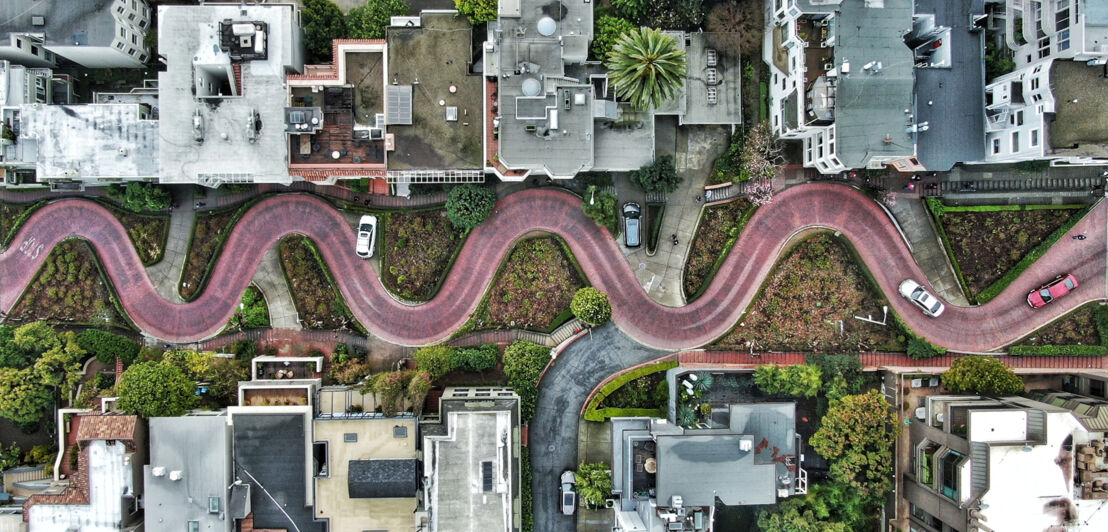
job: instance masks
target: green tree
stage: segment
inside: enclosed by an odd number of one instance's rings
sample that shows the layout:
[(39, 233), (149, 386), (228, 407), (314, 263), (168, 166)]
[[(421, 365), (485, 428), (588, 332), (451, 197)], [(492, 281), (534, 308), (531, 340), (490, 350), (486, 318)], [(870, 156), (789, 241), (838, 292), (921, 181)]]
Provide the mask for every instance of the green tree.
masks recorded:
[[(846, 511), (860, 512), (862, 508), (857, 503), (856, 491), (846, 489), (845, 493), (854, 494), (853, 508), (841, 506), (838, 502), (844, 491), (840, 484), (813, 484), (806, 495), (787, 499), (774, 507), (760, 512), (758, 519), (758, 529), (764, 532), (846, 532), (863, 529), (852, 526), (850, 522), (845, 522), (840, 513)], [(848, 516), (856, 520), (865, 518), (864, 514)]]
[(635, 29), (635, 25), (627, 19), (609, 15), (602, 15), (594, 23), (594, 34), (592, 44), (592, 51), (595, 58), (600, 61), (606, 60), (610, 51), (615, 44), (623, 35), (632, 31)]
[(503, 356), (504, 372), (508, 379), (508, 383), (520, 397), (520, 412), (522, 421), (528, 421), (534, 416), (538, 394), (538, 380), (551, 358), (550, 349), (530, 342), (522, 341), (516, 341), (506, 348)]
[(332, 60), (332, 40), (342, 38), (347, 35), (346, 19), (339, 7), (329, 0), (302, 0), (301, 19), (304, 35), (303, 42), (308, 54), (308, 61), (312, 63), (326, 62)]
[(459, 13), (465, 15), (471, 24), (474, 26), (497, 19), (498, 14), (498, 4), (497, 0), (454, 0), (455, 6)]
[(165, 210), (172, 204), (172, 196), (165, 187), (152, 183), (130, 182), (124, 185), (114, 185), (108, 189), (108, 197), (121, 203), (125, 209), (135, 212)]
[(28, 367), (20, 369), (8, 368), (0, 368), (0, 417), (6, 418), (23, 428), (33, 428), (45, 419), (47, 411), (54, 405), (54, 397), (49, 388), (39, 385), (33, 369)]
[(407, 384), (405, 372), (398, 371), (376, 374), (372, 380), (370, 387), (376, 398), (383, 414), (389, 417), (395, 416), (399, 409), (399, 400)]
[(436, 345), (422, 348), (416, 351), (413, 356), (417, 362), (417, 367), (419, 371), (428, 373), (432, 381), (436, 381), (442, 378), (455, 369), (454, 358), (454, 348), (446, 345)]
[(599, 463), (581, 463), (575, 473), (577, 490), (582, 500), (590, 507), (602, 507), (612, 491), (612, 482), (609, 464)]
[(90, 354), (96, 357), (101, 363), (109, 365), (114, 364), (117, 356), (121, 358), (124, 364), (132, 364), (140, 349), (140, 344), (128, 338), (105, 331), (94, 329), (90, 329), (77, 334), (76, 339), (78, 345)]
[(678, 174), (675, 168), (672, 155), (662, 155), (652, 162), (630, 173), (630, 180), (647, 193), (658, 192), (674, 192), (684, 179)]
[(238, 382), (250, 380), (249, 366), (246, 362), (233, 359), (213, 358), (206, 380), (208, 384), (209, 394), (220, 406), (228, 406), (236, 404), (238, 399)]
[(593, 287), (583, 287), (576, 292), (571, 302), (571, 310), (575, 317), (590, 325), (599, 325), (608, 322), (612, 315), (612, 308), (607, 295), (603, 292)]
[(427, 372), (417, 372), (410, 380), (407, 391), (408, 398), (412, 406), (413, 412), (417, 416), (421, 413), (428, 394), (432, 386), (432, 380), (430, 376)]
[(755, 384), (767, 395), (788, 395), (798, 397), (813, 397), (817, 395), (821, 387), (822, 382), (821, 378), (822, 372), (819, 367), (806, 364), (798, 364), (786, 366), (779, 366), (775, 364), (766, 364), (756, 368), (754, 375)]
[(619, 39), (609, 54), (605, 64), (610, 71), (609, 77), (618, 96), (630, 101), (634, 107), (641, 109), (655, 109), (677, 96), (684, 83), (686, 72), (686, 56), (684, 51), (679, 49), (675, 39), (657, 30), (643, 27), (629, 32)]
[(401, 16), (409, 14), (410, 6), (406, 0), (375, 0), (349, 10), (347, 17), (348, 37), (358, 39), (380, 39), (385, 37), (385, 28), (389, 26), (392, 16)]
[(819, 428), (810, 440), (811, 448), (830, 461), (830, 477), (834, 480), (857, 490), (860, 497), (870, 501), (881, 499), (893, 486), (893, 449), (899, 429), (896, 414), (890, 410), (890, 405), (879, 391), (872, 390), (864, 394), (846, 396), (831, 405)]
[(153, 362), (146, 362), (133, 365), (124, 372), (116, 388), (118, 395), (117, 407), (123, 411), (146, 418), (159, 417), (176, 417), (184, 414), (193, 408), (196, 403), (196, 385), (183, 371), (171, 362), (164, 361), (159, 363)]
[(57, 346), (61, 345), (60, 338), (53, 328), (44, 322), (39, 321), (23, 325), (15, 329), (13, 336), (13, 345), (24, 352), (38, 354)]
[(608, 229), (613, 237), (619, 235), (619, 229), (616, 205), (616, 196), (607, 190), (600, 190), (595, 186), (589, 186), (585, 193), (582, 204), (585, 215), (591, 218), (600, 225)]
[(1024, 391), (1023, 380), (996, 358), (981, 356), (966, 356), (954, 360), (949, 370), (941, 375), (943, 384), (951, 392), (970, 392), (988, 395), (1010, 395)]
[(70, 396), (75, 390), (81, 378), (80, 369), (80, 363), (86, 353), (76, 342), (76, 333), (68, 332), (62, 336), (60, 344), (47, 350), (38, 357), (33, 367), (37, 384), (44, 387), (49, 387), (64, 396)]
[(9, 326), (0, 326), (0, 367), (17, 368), (25, 367), (31, 364), (34, 358), (31, 353), (17, 347), (14, 341), (14, 335), (15, 327)]
[(482, 187), (472, 184), (465, 184), (455, 187), (450, 191), (446, 203), (447, 217), (455, 227), (466, 229), (471, 229), (482, 223), (493, 212), (497, 199), (497, 194), (493, 189)]
[(647, 14), (651, 3), (647, 0), (612, 0), (611, 4), (617, 14), (624, 18), (634, 22), (642, 20)]

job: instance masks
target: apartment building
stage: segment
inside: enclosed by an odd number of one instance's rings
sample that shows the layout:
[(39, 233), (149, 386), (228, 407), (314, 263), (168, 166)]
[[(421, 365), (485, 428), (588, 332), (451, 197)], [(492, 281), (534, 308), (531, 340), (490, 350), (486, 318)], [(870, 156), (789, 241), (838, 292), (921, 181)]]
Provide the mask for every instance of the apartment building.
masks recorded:
[(146, 0), (6, 0), (0, 3), (0, 58), (31, 67), (54, 67), (60, 58), (87, 68), (140, 68), (152, 57), (144, 41), (151, 25), (152, 13)]

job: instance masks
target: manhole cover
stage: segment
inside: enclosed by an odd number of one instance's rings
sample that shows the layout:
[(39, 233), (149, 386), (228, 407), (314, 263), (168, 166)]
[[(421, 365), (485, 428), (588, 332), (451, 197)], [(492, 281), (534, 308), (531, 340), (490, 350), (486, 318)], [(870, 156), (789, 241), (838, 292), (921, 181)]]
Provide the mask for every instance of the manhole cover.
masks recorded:
[(554, 445), (549, 445), (547, 449), (548, 449), (549, 452), (554, 452), (556, 448), (556, 446)]

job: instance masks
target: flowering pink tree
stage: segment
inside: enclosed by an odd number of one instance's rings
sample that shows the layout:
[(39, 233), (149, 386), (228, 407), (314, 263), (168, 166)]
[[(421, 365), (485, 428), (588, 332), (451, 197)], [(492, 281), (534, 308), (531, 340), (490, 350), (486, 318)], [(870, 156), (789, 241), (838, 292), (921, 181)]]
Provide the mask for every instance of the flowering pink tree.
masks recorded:
[(891, 190), (885, 189), (879, 193), (879, 201), (888, 207), (892, 207), (896, 205), (896, 196)]
[(762, 179), (752, 180), (747, 184), (746, 193), (753, 204), (757, 206), (762, 206), (771, 203), (774, 194), (774, 190), (771, 178), (760, 178)]
[(747, 179), (755, 180), (764, 179), (772, 179), (776, 174), (779, 166), (782, 161), (781, 148), (775, 137), (773, 136), (768, 122), (762, 122), (747, 131), (742, 156), (742, 175)]

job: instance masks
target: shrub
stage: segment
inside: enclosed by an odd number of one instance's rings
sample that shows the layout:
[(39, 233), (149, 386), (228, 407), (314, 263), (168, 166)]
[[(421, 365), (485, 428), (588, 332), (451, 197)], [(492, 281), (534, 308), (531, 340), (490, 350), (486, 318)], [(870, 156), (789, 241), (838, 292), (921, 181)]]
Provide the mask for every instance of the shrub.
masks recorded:
[(618, 236), (620, 233), (616, 205), (617, 201), (615, 195), (605, 190), (598, 190), (596, 186), (589, 186), (583, 198), (583, 212), (603, 227), (607, 228), (613, 237)]
[(140, 349), (140, 345), (131, 339), (102, 330), (90, 329), (76, 335), (76, 341), (79, 346), (90, 354), (96, 357), (98, 361), (104, 364), (114, 365), (116, 356), (121, 358), (124, 364), (129, 365), (133, 363)]
[(534, 532), (533, 514), (532, 473), (528, 447), (524, 446), (520, 448), (520, 476), (521, 532)]
[(599, 325), (607, 322), (611, 319), (612, 309), (608, 296), (604, 292), (592, 287), (583, 287), (576, 292), (571, 303), (571, 310), (578, 319), (590, 325)]
[(408, 397), (411, 404), (414, 414), (419, 415), (422, 411), (425, 400), (432, 386), (431, 378), (427, 372), (418, 372), (412, 378), (408, 385)]
[(333, 363), (329, 372), (329, 376), (332, 381), (338, 384), (349, 385), (357, 384), (370, 375), (371, 371), (369, 364), (357, 359), (347, 359), (342, 361)]
[(478, 373), (486, 371), (496, 367), (500, 357), (500, 350), (496, 343), (487, 343), (476, 346), (462, 347), (454, 349), (453, 365), (454, 369), (470, 372)]
[(419, 371), (426, 372), (430, 377), (433, 382), (439, 380), (455, 369), (454, 352), (453, 347), (442, 345), (424, 347), (418, 350), (414, 353), (413, 357), (417, 362), (417, 367)]
[(182, 415), (192, 408), (196, 403), (195, 382), (189, 379), (181, 369), (169, 362), (144, 362), (130, 367), (123, 374), (117, 386), (118, 398), (117, 406), (122, 410), (145, 418), (160, 417), (174, 417)]
[(611, 495), (612, 489), (611, 473), (607, 464), (599, 463), (581, 463), (575, 474), (577, 483), (576, 487), (582, 501), (590, 507), (603, 507), (607, 498)]
[(228, 349), (230, 353), (234, 354), (237, 360), (250, 360), (257, 355), (258, 346), (256, 341), (248, 339), (241, 339), (233, 342), (229, 345)]
[[(610, 408), (600, 409), (599, 405), (608, 397), (630, 382), (648, 375), (669, 370), (679, 365), (678, 361), (668, 361), (641, 367), (627, 372), (604, 384), (589, 401), (586, 407), (584, 418), (589, 421), (603, 421), (610, 417), (615, 417), (623, 413), (636, 412), (623, 417), (629, 417), (639, 414), (641, 409), (618, 409)], [(663, 379), (653, 393), (656, 404), (666, 405), (668, 401), (668, 383)]]
[(455, 0), (455, 6), (459, 13), (465, 15), (471, 24), (477, 25), (497, 19), (498, 0)]
[(673, 157), (669, 155), (662, 155), (652, 162), (630, 173), (630, 180), (644, 191), (648, 193), (659, 192), (674, 192), (684, 179), (676, 171), (673, 161)]
[(594, 22), (594, 37), (592, 43), (592, 51), (595, 59), (601, 61), (606, 60), (608, 53), (619, 39), (625, 34), (635, 29), (635, 25), (627, 19), (609, 15), (602, 15)]
[(385, 37), (385, 28), (389, 26), (391, 17), (407, 15), (410, 7), (406, 0), (376, 0), (354, 8), (348, 12), (347, 19), (348, 37), (356, 39), (380, 39)]
[(163, 210), (168, 208), (172, 202), (172, 198), (167, 189), (157, 184), (138, 182), (130, 182), (125, 185), (113, 185), (108, 190), (108, 197), (121, 203), (124, 208), (134, 212)]
[(907, 349), (907, 354), (914, 359), (925, 359), (943, 355), (947, 352), (945, 349), (934, 345), (927, 341), (913, 334), (911, 334), (908, 340)]
[(1010, 355), (1031, 355), (1048, 356), (1052, 355), (1063, 356), (1099, 356), (1108, 355), (1108, 347), (1101, 345), (1019, 345), (1015, 346), (1010, 346), (1008, 350)]
[(953, 361), (949, 370), (941, 375), (943, 384), (951, 392), (971, 392), (989, 395), (1009, 395), (1023, 391), (1024, 387), (1023, 380), (999, 360), (993, 357), (977, 356), (964, 356)]
[(450, 192), (446, 202), (447, 217), (457, 227), (464, 229), (471, 229), (483, 222), (493, 212), (497, 199), (497, 194), (493, 189), (481, 187), (471, 184), (465, 184), (453, 188)]
[(813, 397), (820, 391), (822, 371), (818, 367), (805, 364), (800, 364), (785, 366), (779, 366), (775, 364), (768, 364), (757, 367), (754, 374), (754, 381), (763, 392), (769, 395), (788, 395), (798, 397)]
[(744, 133), (742, 129), (736, 129), (731, 138), (728, 150), (717, 158), (713, 166), (713, 183), (724, 183), (729, 181), (738, 180), (742, 170), (742, 154), (744, 146)]
[(504, 372), (508, 379), (508, 383), (520, 397), (520, 409), (521, 421), (528, 421), (534, 416), (538, 395), (538, 380), (551, 358), (550, 349), (527, 341), (516, 341), (507, 347), (504, 353)]
[(75, 443), (69, 448), (68, 461), (68, 465), (72, 468), (76, 468), (80, 451), (79, 445)]
[(346, 37), (347, 31), (346, 20), (341, 10), (331, 0), (304, 0), (302, 4), (301, 15), (302, 28), (304, 33), (303, 44), (308, 53), (308, 61), (315, 63), (324, 62), (332, 59), (332, 40)]

